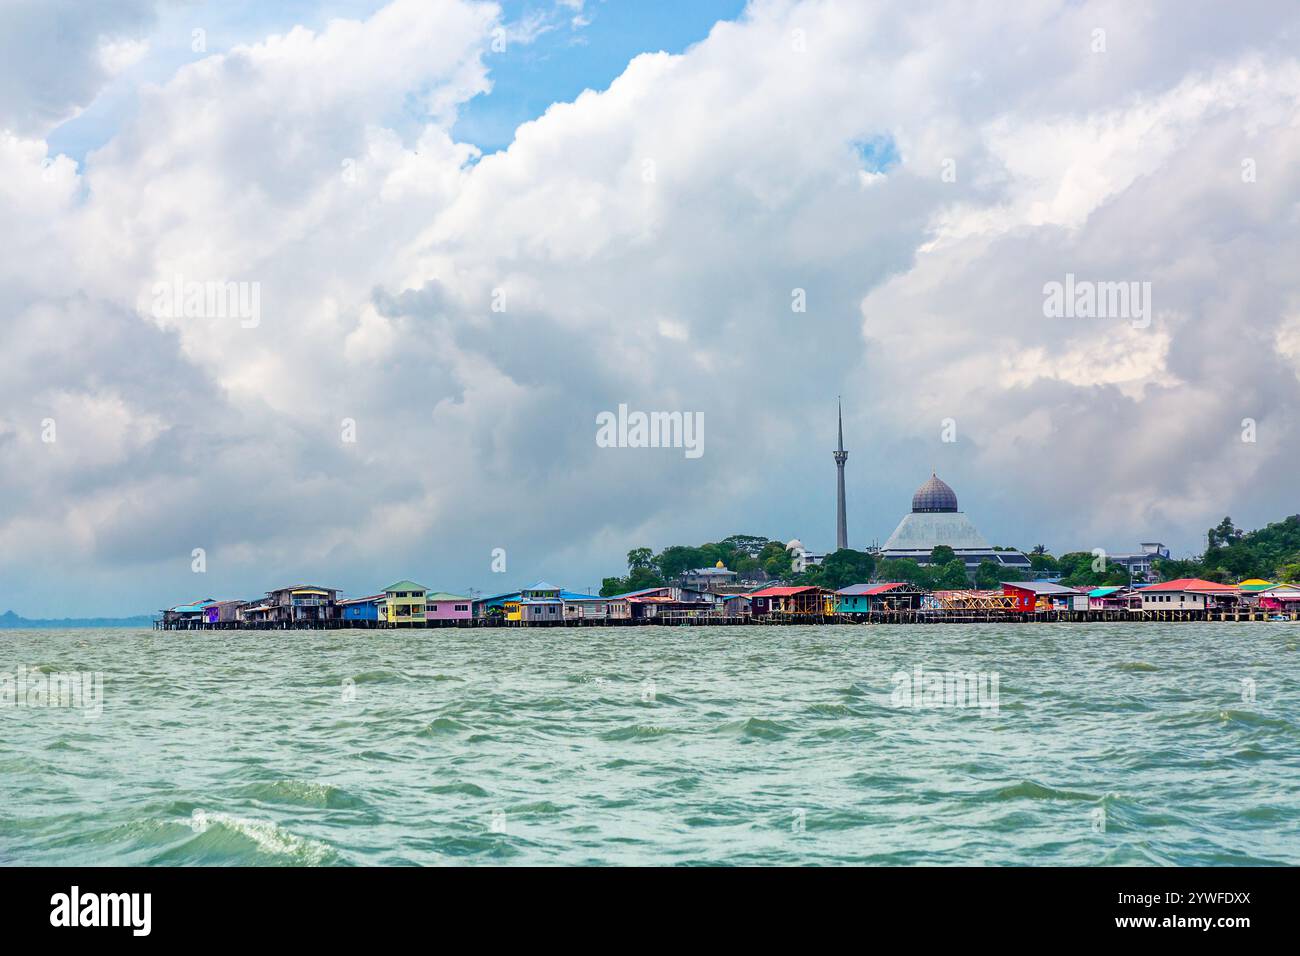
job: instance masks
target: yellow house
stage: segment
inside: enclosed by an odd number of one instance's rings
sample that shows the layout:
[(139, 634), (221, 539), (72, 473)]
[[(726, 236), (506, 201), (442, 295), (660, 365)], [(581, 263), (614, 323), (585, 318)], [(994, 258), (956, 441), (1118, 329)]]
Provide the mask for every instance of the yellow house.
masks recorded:
[(397, 625), (418, 623), (423, 626), (426, 621), (426, 596), (428, 589), (424, 586), (408, 580), (403, 580), (390, 585), (384, 589), (385, 599), (382, 620)]

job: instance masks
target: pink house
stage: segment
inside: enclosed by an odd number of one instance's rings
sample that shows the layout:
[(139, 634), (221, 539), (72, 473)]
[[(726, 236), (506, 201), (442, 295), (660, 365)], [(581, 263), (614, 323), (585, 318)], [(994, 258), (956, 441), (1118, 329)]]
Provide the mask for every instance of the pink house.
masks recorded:
[(426, 596), (426, 621), (434, 622), (468, 620), (472, 618), (472, 602), (469, 597), (443, 592), (429, 592)]

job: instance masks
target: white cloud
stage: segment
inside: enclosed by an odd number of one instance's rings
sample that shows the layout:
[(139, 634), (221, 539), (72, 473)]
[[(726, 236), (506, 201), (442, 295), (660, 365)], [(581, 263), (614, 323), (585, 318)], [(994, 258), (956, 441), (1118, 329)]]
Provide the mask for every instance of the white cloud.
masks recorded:
[[(54, 119), (89, 102), (109, 60), (121, 65), (147, 40), (128, 29), (88, 31), (83, 81), (51, 102), (10, 79), (0, 103), (25, 122), (0, 141), (0, 208), (12, 229), (0, 267), (7, 344), (0, 381), (0, 447), (30, 464), (1, 478), (0, 542), (27, 541), (26, 566), (0, 566), (23, 593), (38, 594), (43, 562), (83, 575), (105, 595), (190, 594), (189, 550), (209, 548), (210, 590), (250, 593), (288, 575), (365, 589), (390, 574), (491, 586), (490, 549), (507, 547), (512, 571), (593, 583), (633, 544), (666, 544), (741, 531), (829, 542), (833, 395), (846, 394), (852, 542), (885, 537), (928, 467), (939, 465), (987, 534), (1003, 543), (1124, 546), (1150, 533), (1178, 544), (1228, 508), (1241, 522), (1279, 516), (1297, 463), (1296, 210), (1300, 201), (1300, 65), (1280, 41), (1295, 12), (1262, 3), (1240, 17), (1207, 5), (1038, 2), (972, 11), (967, 5), (759, 2), (682, 55), (639, 55), (604, 92), (587, 92), (520, 127), (509, 149), (486, 157), (449, 134), (457, 107), (492, 86), (483, 55), (501, 18), (494, 6), (399, 0), (364, 21), (337, 20), (199, 58), (160, 85), (138, 89), (139, 111), (83, 167), (49, 156), (41, 137)], [(618, 405), (706, 412), (710, 443), (702, 460), (596, 448), (594, 414)], [(1100, 280), (1150, 280), (1156, 305), (1152, 327), (1043, 319), (1042, 285), (1069, 272)], [(151, 285), (173, 276), (260, 283), (261, 322), (154, 317), (146, 306)], [(865, 184), (852, 143), (890, 136), (900, 163)], [(70, 422), (55, 456), (34, 437), (50, 407)], [(1259, 444), (1243, 448), (1237, 425), (1246, 414), (1261, 421)], [(1107, 23), (1108, 60), (1087, 49), (1094, 23)], [(959, 442), (939, 443), (939, 421), (957, 419)], [(357, 421), (356, 445), (340, 442), (341, 419)], [(804, 289), (808, 311), (791, 311), (792, 289)], [(1255, 160), (1257, 181), (1241, 181), (1242, 158)]]

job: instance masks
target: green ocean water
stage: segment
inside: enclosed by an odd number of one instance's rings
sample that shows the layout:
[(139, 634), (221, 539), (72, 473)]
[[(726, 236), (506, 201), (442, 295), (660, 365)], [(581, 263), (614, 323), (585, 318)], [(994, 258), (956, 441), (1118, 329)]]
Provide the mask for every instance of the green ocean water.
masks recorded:
[[(1158, 624), (1093, 624), (177, 633), (127, 630), (0, 631), (0, 670), (103, 672), (103, 713), (0, 702), (0, 865), (877, 864), (1300, 865), (1300, 627), (1291, 624)], [(997, 707), (900, 707), (893, 674), (917, 669), (997, 674)]]

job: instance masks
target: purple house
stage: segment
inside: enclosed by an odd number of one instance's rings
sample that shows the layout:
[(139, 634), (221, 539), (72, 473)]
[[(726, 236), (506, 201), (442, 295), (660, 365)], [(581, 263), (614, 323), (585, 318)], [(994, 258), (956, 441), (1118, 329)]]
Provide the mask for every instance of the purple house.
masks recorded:
[(431, 621), (453, 621), (468, 620), (472, 618), (472, 602), (469, 597), (443, 592), (428, 592), (426, 596), (426, 620)]
[(235, 624), (238, 619), (237, 613), (240, 608), (246, 606), (248, 602), (236, 600), (227, 600), (210, 603), (204, 610), (204, 619), (206, 624)]

